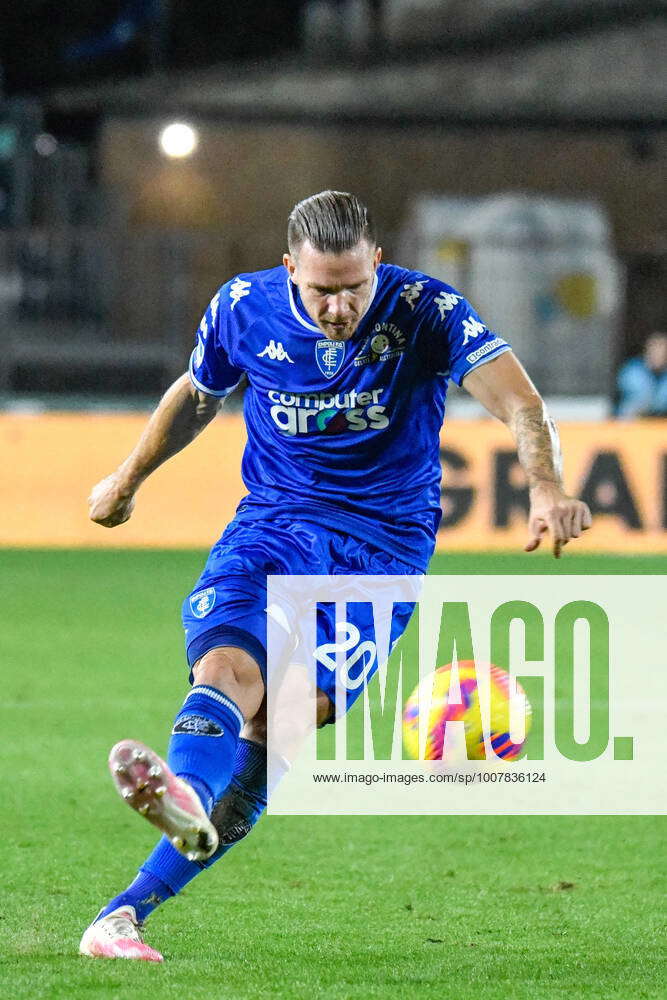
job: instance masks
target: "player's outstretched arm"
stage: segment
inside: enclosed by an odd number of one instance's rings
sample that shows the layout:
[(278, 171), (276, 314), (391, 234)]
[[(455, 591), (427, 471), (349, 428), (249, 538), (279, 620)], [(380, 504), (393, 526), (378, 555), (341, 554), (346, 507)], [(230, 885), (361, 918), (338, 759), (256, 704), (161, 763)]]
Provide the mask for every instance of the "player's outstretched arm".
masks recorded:
[(547, 531), (551, 534), (554, 557), (559, 557), (563, 546), (591, 526), (591, 514), (586, 504), (565, 494), (562, 483), (560, 446), (556, 426), (548, 414), (543, 401), (520, 363), (511, 352), (505, 352), (500, 357), (470, 372), (464, 379), (465, 388), (482, 403), (489, 412), (503, 421), (511, 430), (515, 439), (520, 462), (526, 473), (530, 492), (529, 538), (524, 551), (535, 551)]
[(145, 479), (164, 462), (189, 444), (212, 419), (220, 406), (220, 399), (196, 390), (187, 374), (183, 374), (167, 391), (158, 405), (133, 451), (117, 470), (93, 487), (89, 500), (89, 517), (95, 522), (106, 527), (113, 527), (128, 521), (134, 507), (136, 492)]

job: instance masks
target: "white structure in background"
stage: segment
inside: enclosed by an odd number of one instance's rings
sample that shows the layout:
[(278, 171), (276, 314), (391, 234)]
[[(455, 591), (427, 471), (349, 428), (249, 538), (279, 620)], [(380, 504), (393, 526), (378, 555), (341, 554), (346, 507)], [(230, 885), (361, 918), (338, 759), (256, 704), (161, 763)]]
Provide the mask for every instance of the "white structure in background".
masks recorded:
[(603, 210), (593, 202), (510, 194), (476, 198), (419, 196), (414, 202), (406, 224), (400, 260), (448, 282), (469, 298), (490, 327), (508, 338), (541, 391), (550, 396), (608, 397), (612, 386), (616, 331), (623, 294), (622, 271), (611, 247), (609, 224)]

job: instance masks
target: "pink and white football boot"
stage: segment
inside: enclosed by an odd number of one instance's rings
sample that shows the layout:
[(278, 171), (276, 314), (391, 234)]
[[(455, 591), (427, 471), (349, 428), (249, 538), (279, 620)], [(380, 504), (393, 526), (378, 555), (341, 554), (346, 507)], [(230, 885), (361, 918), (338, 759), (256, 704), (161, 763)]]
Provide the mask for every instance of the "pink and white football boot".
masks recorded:
[(205, 860), (214, 853), (218, 845), (218, 834), (206, 813), (197, 793), (186, 781), (173, 774), (166, 763), (151, 749), (139, 741), (123, 740), (113, 747), (109, 756), (109, 766), (113, 780), (120, 794), (129, 805), (166, 835), (177, 850), (192, 861)]
[(163, 955), (144, 943), (134, 907), (127, 905), (123, 905), (91, 924), (84, 933), (79, 948), (80, 954), (96, 958), (118, 958), (154, 962), (163, 962)]

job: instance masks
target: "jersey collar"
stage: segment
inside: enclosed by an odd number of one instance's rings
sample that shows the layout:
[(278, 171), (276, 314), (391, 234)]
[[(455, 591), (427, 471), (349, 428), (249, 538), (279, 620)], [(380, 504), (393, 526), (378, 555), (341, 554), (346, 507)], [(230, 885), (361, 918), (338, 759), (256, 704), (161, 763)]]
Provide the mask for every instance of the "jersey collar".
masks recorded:
[[(299, 323), (307, 329), (314, 331), (324, 336), (323, 332), (320, 328), (304, 317), (295, 298), (295, 287), (289, 275), (287, 275), (287, 282), (288, 300), (292, 313)], [(377, 291), (378, 283), (378, 272), (376, 269), (371, 294), (368, 304), (361, 317), (360, 322), (368, 312), (374, 300)]]

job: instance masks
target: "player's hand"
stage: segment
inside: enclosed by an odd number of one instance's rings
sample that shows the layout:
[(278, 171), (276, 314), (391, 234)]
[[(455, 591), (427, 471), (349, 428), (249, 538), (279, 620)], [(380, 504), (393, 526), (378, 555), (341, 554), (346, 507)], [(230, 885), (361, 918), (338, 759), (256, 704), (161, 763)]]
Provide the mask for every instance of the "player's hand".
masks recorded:
[(526, 553), (538, 549), (544, 535), (549, 532), (551, 536), (554, 557), (559, 558), (563, 547), (572, 539), (580, 536), (582, 532), (591, 527), (592, 521), (590, 510), (583, 501), (567, 497), (560, 488), (552, 484), (542, 484), (531, 489), (531, 503), (529, 515), (529, 538), (525, 548)]
[(130, 518), (135, 504), (134, 492), (128, 489), (120, 480), (119, 475), (115, 472), (104, 479), (94, 486), (89, 497), (89, 518), (96, 523), (109, 528), (122, 524)]

